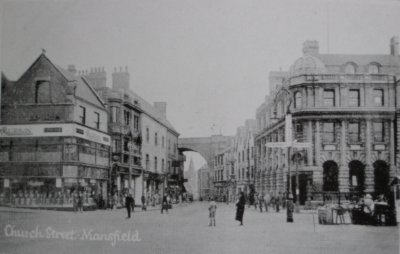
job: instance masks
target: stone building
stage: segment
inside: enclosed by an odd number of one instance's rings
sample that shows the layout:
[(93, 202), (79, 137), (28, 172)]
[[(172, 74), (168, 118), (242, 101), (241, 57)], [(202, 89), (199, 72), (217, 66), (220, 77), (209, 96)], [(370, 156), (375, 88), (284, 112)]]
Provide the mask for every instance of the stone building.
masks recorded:
[[(259, 130), (256, 136), (257, 158), (257, 170), (261, 172), (260, 181), (265, 189), (273, 193), (286, 192), (289, 184), (288, 171), (288, 162), (290, 160), (292, 191), (302, 204), (306, 200), (307, 190), (341, 192), (361, 191), (381, 193), (386, 191), (389, 180), (396, 172), (395, 143), (396, 102), (400, 97), (396, 96), (400, 63), (398, 40), (395, 36), (390, 43), (390, 54), (366, 55), (320, 54), (317, 41), (306, 41), (303, 45), (303, 56), (296, 60), (291, 67), (286, 78), (275, 92), (271, 94), (264, 104), (257, 112), (257, 121)], [(312, 145), (307, 148), (292, 148), (288, 161), (288, 149), (273, 147), (267, 147), (265, 143), (278, 142), (286, 142), (285, 133), (288, 129), (285, 123), (285, 117), (289, 111), (292, 117), (292, 139), (296, 142), (307, 142)]]
[(249, 194), (256, 191), (255, 164), (255, 150), (254, 146), (255, 142), (254, 137), (256, 129), (256, 122), (254, 119), (246, 120), (245, 125), (238, 128), (235, 137), (234, 153), (235, 155), (235, 169), (234, 176), (236, 189), (235, 192), (238, 193), (242, 190), (245, 194)]
[(197, 172), (198, 176), (197, 177), (198, 183), (198, 187), (199, 199), (202, 200), (208, 200), (208, 198), (212, 196), (211, 191), (211, 180), (210, 171), (208, 167), (208, 164), (204, 164)]
[(137, 96), (129, 90), (129, 74), (127, 68), (118, 70), (116, 68), (112, 74), (112, 88), (106, 86), (107, 77), (103, 68), (92, 68), (90, 72), (79, 71), (78, 73), (91, 83), (97, 92), (107, 104), (108, 114), (109, 118), (108, 125), (108, 131), (112, 138), (111, 147), (111, 157), (112, 161), (110, 179), (111, 185), (110, 195), (118, 197), (117, 207), (123, 204), (125, 195), (131, 193), (136, 200), (140, 200), (143, 190), (142, 169), (142, 157), (141, 150), (142, 138), (140, 134), (142, 110)]
[(111, 139), (107, 132), (108, 119), (105, 104), (86, 79), (76, 76), (75, 66), (69, 66), (67, 71), (52, 63), (43, 52), (17, 81), (10, 81), (2, 74), (1, 91), (0, 160), (0, 204), (22, 207), (32, 207), (73, 208), (73, 195), (79, 193), (83, 198), (83, 206), (94, 206), (96, 202), (107, 198), (108, 188), (108, 177)]

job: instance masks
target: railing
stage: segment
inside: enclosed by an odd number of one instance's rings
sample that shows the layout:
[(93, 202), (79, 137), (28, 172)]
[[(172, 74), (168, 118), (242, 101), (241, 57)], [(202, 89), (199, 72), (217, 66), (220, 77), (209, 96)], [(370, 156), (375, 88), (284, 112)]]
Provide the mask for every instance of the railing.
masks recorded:
[(378, 82), (390, 82), (394, 80), (394, 77), (386, 74), (324, 74), (320, 75), (303, 75), (297, 76), (290, 78), (291, 85), (292, 85), (309, 82), (313, 83), (314, 82), (325, 81), (336, 82), (340, 83), (341, 82), (351, 81), (362, 82), (371, 82), (369, 81)]

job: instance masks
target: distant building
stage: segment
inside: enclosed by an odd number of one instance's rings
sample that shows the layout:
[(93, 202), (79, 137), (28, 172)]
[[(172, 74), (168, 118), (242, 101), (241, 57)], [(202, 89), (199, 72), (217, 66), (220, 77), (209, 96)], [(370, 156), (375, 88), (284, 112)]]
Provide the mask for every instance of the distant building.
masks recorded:
[[(339, 192), (360, 191), (382, 193), (387, 190), (390, 178), (396, 174), (396, 141), (395, 137), (396, 103), (400, 98), (397, 86), (400, 69), (400, 61), (398, 39), (393, 37), (390, 44), (390, 54), (366, 55), (320, 54), (317, 41), (306, 41), (303, 45), (303, 56), (296, 60), (291, 67), (287, 76), (257, 111), (258, 132), (256, 136), (257, 158), (257, 169), (262, 189), (276, 194), (287, 192), (290, 182), (296, 199), (303, 205), (308, 195), (307, 190)], [(291, 140), (312, 144), (307, 148), (293, 148), (289, 155), (287, 149), (266, 146), (267, 143), (285, 142), (285, 117), (289, 110), (293, 119)], [(288, 156), (291, 164), (291, 182), (288, 176)]]
[(253, 191), (254, 192), (256, 191), (255, 170), (255, 158), (254, 137), (256, 129), (256, 122), (254, 119), (250, 119), (245, 122), (245, 125), (238, 128), (235, 138), (235, 171), (236, 189), (236, 193), (242, 191), (247, 194)]
[(198, 176), (197, 175), (198, 185), (199, 199), (205, 200), (209, 200), (207, 199), (212, 196), (211, 189), (211, 182), (212, 180), (210, 175), (210, 171), (206, 163), (205, 165), (200, 168), (197, 172)]
[(2, 74), (1, 91), (0, 160), (0, 204), (21, 207), (35, 207), (72, 208), (73, 202), (73, 194), (81, 193), (84, 206), (93, 206), (100, 203), (102, 199), (107, 199), (108, 188), (108, 179), (111, 137), (107, 134), (108, 115), (104, 102), (96, 93), (88, 81), (81, 77), (76, 76), (75, 67), (71, 65), (65, 70), (52, 63), (43, 52), (17, 81), (10, 81)]
[(194, 198), (197, 199), (198, 197), (198, 189), (197, 185), (198, 183), (197, 179), (197, 175), (196, 171), (194, 167), (193, 159), (191, 158), (189, 162), (189, 166), (187, 171), (184, 172), (185, 179), (187, 179), (185, 186), (187, 192), (193, 194)]

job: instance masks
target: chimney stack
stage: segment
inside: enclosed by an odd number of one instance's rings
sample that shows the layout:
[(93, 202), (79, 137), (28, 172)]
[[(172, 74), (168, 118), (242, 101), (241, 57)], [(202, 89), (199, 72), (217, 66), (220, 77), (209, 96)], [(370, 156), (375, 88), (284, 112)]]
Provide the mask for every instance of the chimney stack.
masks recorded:
[(314, 40), (308, 40), (303, 43), (303, 55), (318, 55), (319, 53), (319, 46), (318, 41)]
[(129, 91), (130, 89), (130, 76), (127, 67), (126, 67), (124, 72), (122, 69), (122, 67), (119, 67), (119, 72), (117, 72), (117, 68), (114, 68), (114, 73), (112, 73), (112, 87), (115, 89), (122, 89), (126, 91)]
[(399, 38), (396, 36), (395, 36), (391, 38), (390, 43), (390, 54), (393, 56), (399, 56)]
[(154, 107), (161, 113), (162, 113), (163, 116), (166, 117), (167, 103), (165, 102), (154, 102)]

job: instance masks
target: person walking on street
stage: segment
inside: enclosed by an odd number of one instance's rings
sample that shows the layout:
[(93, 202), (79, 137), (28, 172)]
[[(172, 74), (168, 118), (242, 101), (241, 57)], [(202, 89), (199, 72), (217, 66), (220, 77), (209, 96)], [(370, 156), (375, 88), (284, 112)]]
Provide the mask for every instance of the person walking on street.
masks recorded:
[(265, 211), (268, 212), (268, 207), (271, 201), (271, 197), (269, 193), (270, 192), (266, 192), (266, 193), (264, 197)]
[(212, 200), (208, 209), (209, 210), (209, 214), (210, 222), (209, 226), (216, 226), (215, 218), (216, 216), (216, 211), (217, 207), (215, 202), (216, 201)]
[(126, 196), (125, 200), (125, 204), (127, 211), (127, 215), (128, 213), (127, 219), (131, 218), (131, 210), (134, 205), (134, 201), (131, 195), (132, 194), (130, 194)]
[(146, 206), (146, 199), (144, 195), (141, 196), (142, 210), (146, 210), (147, 209)]
[(75, 191), (72, 196), (73, 196), (73, 209), (75, 213), (78, 211), (78, 199), (77, 194)]
[(236, 210), (236, 215), (235, 219), (240, 222), (240, 225), (243, 225), (243, 218), (245, 207), (246, 202), (245, 199), (243, 191), (242, 193), (241, 191), (240, 196), (238, 202), (236, 204), (237, 209)]
[(83, 212), (83, 199), (82, 194), (78, 193), (78, 197), (77, 204), (78, 210), (79, 212)]
[(261, 214), (263, 212), (264, 198), (262, 194), (259, 194), (258, 199), (259, 206)]
[(278, 194), (275, 199), (276, 208), (276, 212), (279, 212), (280, 211), (280, 207), (281, 199), (280, 194)]
[(165, 209), (168, 214), (168, 209), (169, 203), (168, 205), (167, 195), (164, 195), (162, 199), (161, 210), (161, 212), (162, 214)]

